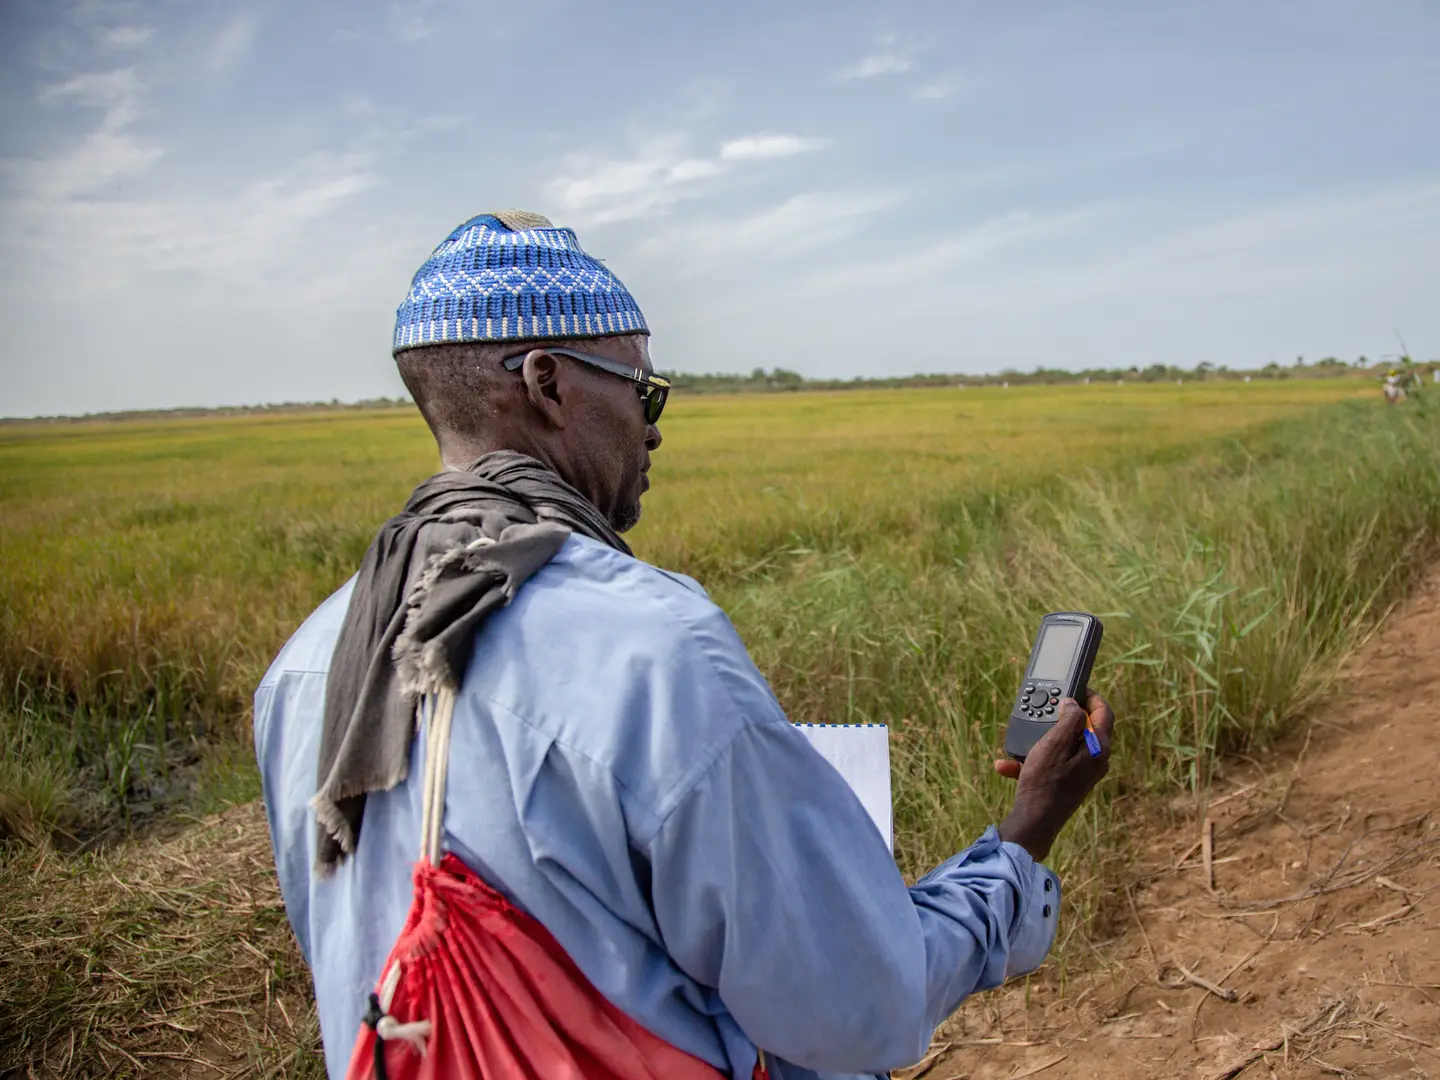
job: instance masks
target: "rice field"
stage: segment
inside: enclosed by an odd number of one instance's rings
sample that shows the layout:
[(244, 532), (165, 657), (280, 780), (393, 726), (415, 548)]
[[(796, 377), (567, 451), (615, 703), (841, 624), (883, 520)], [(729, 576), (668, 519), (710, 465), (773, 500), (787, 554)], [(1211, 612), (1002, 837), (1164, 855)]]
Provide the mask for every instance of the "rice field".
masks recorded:
[[(642, 558), (698, 577), (733, 617), (759, 664), (796, 721), (885, 721), (895, 725), (900, 861), (912, 873), (962, 843), (995, 809), (1004, 790), (984, 775), (1033, 623), (1044, 610), (1070, 606), (1106, 613), (1109, 636), (1095, 681), (1113, 695), (1127, 723), (1119, 789), (1201, 785), (1219, 748), (1262, 742), (1309, 700), (1316, 667), (1405, 582), (1407, 560), (1432, 537), (1437, 513), (1434, 424), (1377, 405), (1368, 382), (1320, 380), (1257, 384), (1217, 383), (679, 397), (668, 414), (644, 519), (631, 538)], [(271, 657), (306, 613), (351, 573), (375, 529), (436, 464), (426, 429), (410, 409), (253, 417), (11, 426), (0, 430), (0, 677), (0, 822), (8, 835), (83, 844), (164, 813), (254, 795), (247, 740), (249, 695)]]
[[(1440, 416), (1419, 402), (1388, 410), (1370, 381), (1335, 380), (756, 394), (673, 398), (635, 546), (641, 558), (696, 576), (728, 612), (793, 720), (891, 724), (898, 863), (913, 876), (966, 844), (1005, 808), (1009, 787), (989, 771), (1030, 637), (1043, 611), (1079, 607), (1102, 615), (1107, 634), (1094, 679), (1121, 718), (1112, 775), (1051, 857), (1067, 881), (1067, 919), (1056, 961), (1064, 972), (1070, 936), (1104, 934), (1107, 890), (1120, 878), (1129, 832), (1188, 792), (1198, 804), (1227, 753), (1259, 754), (1323, 699), (1339, 662), (1440, 549)], [(274, 653), (312, 607), (350, 575), (377, 526), (436, 465), (426, 428), (411, 409), (0, 427), (0, 900), (11, 938), (24, 926), (71, 928), (33, 938), (33, 964), (4, 968), (0, 1011), (26, 1015), (0, 1043), (0, 1070), (61, 1046), (80, 1009), (120, 1025), (132, 1006), (191, 1021), (167, 1003), (193, 1001), (227, 963), (270, 994), (306, 992), (266, 871), (253, 808), (225, 849), (246, 866), (243, 903), (234, 877), (212, 883), (193, 854), (203, 834), (182, 831), (161, 850), (190, 870), (135, 870), (133, 837), (174, 837), (184, 821), (259, 794), (249, 744), (249, 696)], [(315, 1036), (287, 1023), (251, 1037), (256, 1062), (299, 1061)], [(110, 963), (133, 992), (104, 998), (93, 972)], [(126, 1075), (127, 1064), (95, 1044), (95, 1075)], [(262, 941), (242, 956), (232, 942), (242, 928)], [(206, 942), (176, 954), (165, 941)]]

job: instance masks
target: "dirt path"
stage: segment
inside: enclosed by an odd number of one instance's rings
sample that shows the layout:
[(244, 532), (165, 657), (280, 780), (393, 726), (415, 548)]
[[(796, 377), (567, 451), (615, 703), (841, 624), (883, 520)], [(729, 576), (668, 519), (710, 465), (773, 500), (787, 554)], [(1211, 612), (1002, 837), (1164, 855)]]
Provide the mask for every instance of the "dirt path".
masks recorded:
[(1348, 664), (1334, 708), (1316, 719), (1305, 742), (1232, 772), (1211, 798), (1213, 891), (1206, 883), (1204, 810), (1142, 845), (1141, 878), (1112, 902), (1130, 913), (1123, 936), (1098, 951), (1093, 972), (1070, 980), (1062, 997), (1055, 985), (1012, 989), (968, 1003), (938, 1042), (950, 1047), (903, 1076), (929, 1080), (1103, 1077), (1118, 1080), (1158, 1077), (1440, 1077), (1440, 732), (1440, 574)]

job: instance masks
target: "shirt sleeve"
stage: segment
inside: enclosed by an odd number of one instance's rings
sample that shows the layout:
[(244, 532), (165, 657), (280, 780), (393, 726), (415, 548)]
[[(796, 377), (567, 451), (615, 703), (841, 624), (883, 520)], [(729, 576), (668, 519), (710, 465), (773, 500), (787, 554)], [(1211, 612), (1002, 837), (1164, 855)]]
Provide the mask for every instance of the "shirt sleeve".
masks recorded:
[(1057, 879), (1015, 844), (1002, 842), (994, 829), (907, 889), (879, 832), (845, 782), (782, 717), (746, 728), (725, 748), (665, 820), (650, 845), (653, 901), (665, 948), (677, 964), (699, 983), (715, 987), (726, 1009), (757, 1047), (816, 1072), (880, 1073), (915, 1062), (925, 1054), (935, 1029), (967, 995), (1039, 966), (1053, 942), (1060, 896)]

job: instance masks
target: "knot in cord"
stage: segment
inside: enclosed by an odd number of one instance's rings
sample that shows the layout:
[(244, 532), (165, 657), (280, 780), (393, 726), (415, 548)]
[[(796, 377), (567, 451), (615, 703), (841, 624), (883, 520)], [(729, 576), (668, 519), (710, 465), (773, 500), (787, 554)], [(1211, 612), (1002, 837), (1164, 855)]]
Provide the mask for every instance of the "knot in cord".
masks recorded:
[(423, 1056), (426, 1051), (426, 1041), (432, 1030), (431, 1021), (423, 1020), (401, 1023), (385, 1012), (378, 993), (372, 993), (369, 998), (369, 1007), (362, 1021), (375, 1032), (373, 1063), (375, 1080), (389, 1080), (384, 1055), (384, 1043), (391, 1040), (402, 1040)]
[(373, 1054), (374, 1073), (376, 1080), (389, 1080), (384, 1055), (384, 1039), (379, 1030), (380, 1022), (385, 1019), (385, 1015), (380, 1005), (378, 994), (372, 993), (369, 997), (369, 1007), (363, 1019), (364, 1023), (375, 1031), (376, 1035)]

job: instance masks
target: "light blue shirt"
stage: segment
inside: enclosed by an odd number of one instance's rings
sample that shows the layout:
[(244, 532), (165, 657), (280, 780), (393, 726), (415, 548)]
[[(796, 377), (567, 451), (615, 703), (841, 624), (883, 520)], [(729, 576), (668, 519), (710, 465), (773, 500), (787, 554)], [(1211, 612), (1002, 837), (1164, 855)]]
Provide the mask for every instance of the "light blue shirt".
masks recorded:
[[(841, 777), (790, 723), (725, 615), (694, 582), (575, 536), (481, 631), (456, 704), (444, 818), (444, 846), (550, 931), (602, 994), (653, 1033), (737, 1078), (749, 1080), (759, 1046), (765, 1048), (775, 1080), (829, 1080), (878, 1074), (922, 1058), (936, 1026), (969, 994), (1039, 966), (1053, 941), (1061, 890), (1055, 876), (993, 830), (907, 889), (878, 830)], [(348, 584), (322, 604), (284, 648), (255, 693), (255, 736), (276, 860), (288, 916), (313, 974), (329, 1076), (343, 1078), (367, 1001), (411, 903), (411, 869), (419, 853), (424, 739), (415, 740), (406, 783), (368, 798), (356, 853), (328, 880), (312, 877), (316, 824), (307, 804), (314, 791), (326, 674), (351, 591)]]

